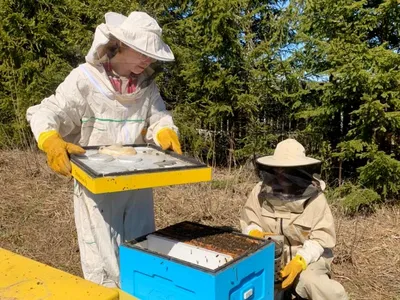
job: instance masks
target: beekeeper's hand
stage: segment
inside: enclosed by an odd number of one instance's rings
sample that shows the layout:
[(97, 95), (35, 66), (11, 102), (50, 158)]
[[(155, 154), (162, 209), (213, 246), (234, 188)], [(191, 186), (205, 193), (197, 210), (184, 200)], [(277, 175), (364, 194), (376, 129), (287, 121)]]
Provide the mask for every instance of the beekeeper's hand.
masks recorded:
[(260, 238), (265, 238), (269, 236), (272, 236), (277, 235), (271, 232), (264, 232), (257, 229), (253, 229), (249, 231), (249, 235), (253, 237)]
[(81, 154), (85, 153), (85, 150), (79, 146), (69, 143), (65, 142), (57, 131), (54, 130), (41, 133), (38, 140), (38, 145), (40, 149), (44, 151), (47, 155), (47, 162), (51, 169), (60, 174), (66, 176), (71, 176), (71, 166), (69, 158), (69, 154)]
[(282, 285), (282, 289), (284, 289), (293, 284), (293, 283), (296, 278), (302, 271), (306, 269), (307, 265), (304, 259), (301, 255), (296, 255), (284, 268), (281, 272), (281, 275), (284, 280), (283, 279)]
[(181, 147), (178, 137), (175, 131), (169, 128), (161, 128), (156, 135), (156, 139), (160, 145), (163, 150), (170, 149), (177, 153), (178, 154), (182, 154)]

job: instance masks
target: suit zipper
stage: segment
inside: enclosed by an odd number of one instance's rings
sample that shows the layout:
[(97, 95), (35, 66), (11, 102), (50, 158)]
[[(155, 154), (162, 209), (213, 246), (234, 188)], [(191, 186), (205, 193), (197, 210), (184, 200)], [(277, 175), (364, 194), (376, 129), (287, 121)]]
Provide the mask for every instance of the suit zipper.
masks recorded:
[(292, 251), (291, 246), (292, 248), (290, 241), (288, 237), (286, 237), (283, 231), (283, 218), (280, 218), (280, 228), (281, 236), (282, 234), (287, 241), (289, 246), (289, 250), (290, 260), (292, 260)]

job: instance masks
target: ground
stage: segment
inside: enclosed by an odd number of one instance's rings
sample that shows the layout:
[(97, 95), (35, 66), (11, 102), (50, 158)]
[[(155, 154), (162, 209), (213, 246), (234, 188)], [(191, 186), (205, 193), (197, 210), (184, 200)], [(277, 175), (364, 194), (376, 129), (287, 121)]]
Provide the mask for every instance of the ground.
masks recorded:
[[(52, 173), (46, 165), (44, 155), (34, 151), (0, 151), (0, 247), (10, 250), (71, 273), (81, 276), (79, 253), (74, 225), (72, 194), (72, 180), (60, 177)], [(334, 278), (343, 284), (352, 299), (400, 299), (400, 205), (385, 205), (379, 208), (373, 214), (347, 217), (333, 204), (332, 209), (335, 215), (338, 240), (335, 250), (336, 257), (333, 266)], [(157, 227), (161, 228), (184, 220), (198, 222), (209, 225), (238, 227), (238, 218), (240, 210), (256, 181), (250, 170), (244, 168), (236, 171), (215, 170), (212, 183), (196, 184), (155, 189), (155, 211)]]

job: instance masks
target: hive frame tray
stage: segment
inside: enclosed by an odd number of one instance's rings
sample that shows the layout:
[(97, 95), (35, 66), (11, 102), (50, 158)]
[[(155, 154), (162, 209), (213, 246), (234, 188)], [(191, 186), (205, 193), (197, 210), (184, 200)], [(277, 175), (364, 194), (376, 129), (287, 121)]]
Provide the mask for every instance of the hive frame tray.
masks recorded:
[[(210, 181), (212, 177), (212, 169), (206, 165), (195, 160), (168, 150), (163, 150), (158, 146), (151, 144), (129, 144), (123, 146), (142, 147), (146, 147), (163, 153), (183, 162), (192, 164), (189, 166), (170, 166), (166, 168), (142, 170), (125, 171), (121, 172), (111, 172), (107, 174), (102, 174), (97, 172), (85, 164), (80, 156), (75, 155), (71, 155), (72, 176), (92, 193), (97, 194), (117, 192), (174, 185), (194, 183)], [(82, 147), (86, 150), (97, 150), (102, 146), (98, 146), (92, 146)]]
[(143, 246), (145, 241), (147, 240), (147, 236), (153, 234), (157, 234), (157, 231), (150, 234), (139, 237), (136, 239), (129, 241), (123, 243), (122, 246), (128, 248), (134, 249), (141, 252), (145, 253), (149, 253), (157, 257), (165, 258), (165, 259), (200, 270), (207, 273), (214, 274), (228, 268), (232, 265), (242, 260), (251, 255), (260, 251), (266, 247), (271, 245), (272, 241), (265, 239), (258, 238), (249, 236), (237, 231), (214, 227), (194, 222), (188, 221), (184, 221), (180, 223), (186, 223), (205, 228), (213, 228), (221, 233), (228, 232), (233, 234), (239, 237), (245, 237), (253, 240), (257, 240), (259, 244), (254, 252), (241, 254), (239, 256), (227, 261), (226, 263), (216, 268), (208, 268), (201, 265), (197, 264), (158, 252)]

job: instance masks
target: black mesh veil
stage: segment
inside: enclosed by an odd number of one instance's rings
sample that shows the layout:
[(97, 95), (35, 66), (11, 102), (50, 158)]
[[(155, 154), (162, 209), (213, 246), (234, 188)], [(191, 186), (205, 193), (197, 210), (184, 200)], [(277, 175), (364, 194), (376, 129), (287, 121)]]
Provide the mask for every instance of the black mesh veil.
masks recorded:
[(300, 198), (298, 197), (305, 198), (311, 197), (321, 192), (320, 181), (317, 179), (321, 170), (321, 164), (314, 164), (305, 166), (287, 167), (277, 167), (267, 166), (256, 162), (255, 164), (257, 173), (263, 184), (263, 191), (287, 200), (294, 200)]

